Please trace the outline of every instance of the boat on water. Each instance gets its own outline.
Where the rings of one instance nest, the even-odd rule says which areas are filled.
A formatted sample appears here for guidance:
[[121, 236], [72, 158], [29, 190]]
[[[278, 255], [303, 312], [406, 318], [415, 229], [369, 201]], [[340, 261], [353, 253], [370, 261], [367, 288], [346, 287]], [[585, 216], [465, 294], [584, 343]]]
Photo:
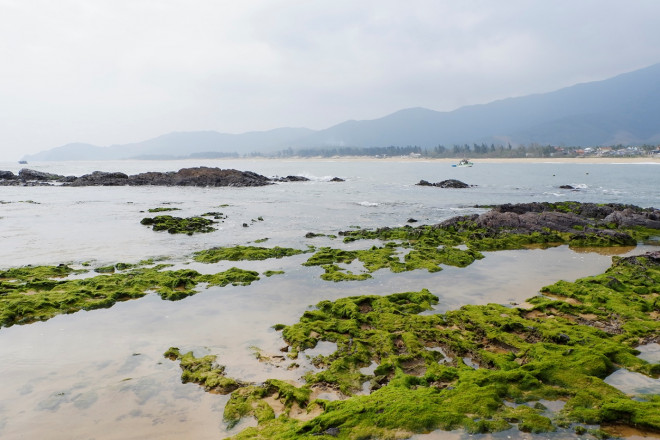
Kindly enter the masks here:
[[457, 164], [452, 165], [452, 167], [472, 167], [474, 164], [467, 159], [463, 159]]

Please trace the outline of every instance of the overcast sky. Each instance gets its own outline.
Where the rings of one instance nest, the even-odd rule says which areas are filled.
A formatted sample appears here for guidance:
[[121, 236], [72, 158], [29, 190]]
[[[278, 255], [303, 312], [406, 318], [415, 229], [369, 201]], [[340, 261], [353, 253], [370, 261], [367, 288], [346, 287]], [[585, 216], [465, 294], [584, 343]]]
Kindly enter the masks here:
[[349, 119], [375, 119], [404, 108], [421, 107], [444, 111], [503, 98], [551, 91], [582, 82], [604, 79], [660, 62], [660, 0], [451, 1], [447, 0], [255, 0], [243, 1], [195, 0], [0, 0], [0, 160], [10, 160], [72, 142], [84, 142], [102, 146], [140, 141], [174, 131], [214, 130], [231, 134], [285, 127], [325, 128]]

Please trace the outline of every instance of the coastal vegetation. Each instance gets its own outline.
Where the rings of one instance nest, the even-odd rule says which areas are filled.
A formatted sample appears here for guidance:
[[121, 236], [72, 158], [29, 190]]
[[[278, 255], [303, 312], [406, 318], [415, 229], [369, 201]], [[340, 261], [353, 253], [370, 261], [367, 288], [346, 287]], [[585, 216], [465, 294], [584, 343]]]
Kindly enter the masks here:
[[[614, 257], [612, 266], [603, 274], [570, 282], [561, 281], [545, 288], [524, 307], [509, 307], [493, 304], [463, 307], [443, 314], [419, 314], [432, 308], [439, 299], [426, 290], [381, 296], [366, 295], [319, 302], [314, 310], [306, 311], [295, 325], [276, 325], [289, 347], [288, 357], [293, 360], [322, 341], [334, 342], [338, 349], [326, 356], [320, 355], [311, 360], [319, 370], [307, 372], [301, 387], [272, 379], [260, 384], [242, 383], [227, 377], [213, 354], [198, 358], [170, 347], [165, 356], [180, 361], [183, 382], [195, 382], [212, 391], [231, 395], [223, 417], [231, 427], [243, 417], [254, 416], [259, 424], [236, 435], [235, 439], [278, 439], [311, 438], [324, 435], [346, 439], [369, 438], [405, 438], [415, 433], [462, 428], [469, 433], [497, 432], [516, 426], [520, 431], [537, 433], [569, 428], [582, 435], [596, 425], [614, 423], [660, 432], [660, 400], [657, 395], [628, 396], [602, 380], [620, 367], [652, 377], [660, 376], [660, 364], [651, 364], [637, 357], [636, 346], [658, 339], [660, 303], [660, 252], [633, 257]], [[342, 399], [332, 401], [313, 397], [321, 390], [331, 390]], [[540, 401], [563, 401], [563, 408], [552, 413]]]
[[257, 157], [262, 156], [315, 158], [313, 157], [376, 157], [380, 158], [393, 157], [450, 158], [537, 158], [562, 157], [642, 157], [658, 151], [657, 145], [648, 144], [629, 146], [620, 144], [600, 147], [562, 146], [535, 143], [529, 144], [518, 144], [514, 146], [510, 144], [463, 143], [448, 145], [439, 144], [433, 147], [408, 146], [366, 147], [355, 146], [335, 147], [286, 149], [269, 154], [253, 153], [248, 156]]
[[120, 264], [101, 267], [95, 270], [102, 274], [89, 277], [73, 278], [69, 276], [85, 274], [88, 270], [74, 269], [67, 265], [49, 266], [30, 266], [0, 271], [0, 327], [7, 327], [17, 324], [25, 324], [37, 321], [45, 321], [57, 315], [110, 307], [119, 301], [140, 298], [151, 292], [156, 293], [166, 300], [179, 300], [197, 293], [196, 287], [203, 282], [208, 286], [247, 285], [260, 279], [258, 273], [233, 267], [225, 271], [213, 274], [202, 274], [190, 269], [165, 270], [169, 265], [162, 264], [149, 267]]

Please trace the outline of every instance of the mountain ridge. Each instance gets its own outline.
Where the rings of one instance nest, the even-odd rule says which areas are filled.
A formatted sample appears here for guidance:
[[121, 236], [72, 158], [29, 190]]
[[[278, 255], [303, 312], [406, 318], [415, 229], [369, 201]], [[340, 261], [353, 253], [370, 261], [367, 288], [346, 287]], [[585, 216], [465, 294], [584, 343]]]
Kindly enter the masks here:
[[482, 143], [540, 144], [545, 145], [588, 146], [653, 143], [660, 141], [660, 63], [645, 68], [621, 74], [608, 79], [577, 84], [551, 92], [500, 99], [488, 103], [465, 106], [451, 111], [437, 111], [421, 107], [405, 108], [376, 119], [364, 120], [348, 120], [322, 130], [313, 130], [305, 128], [278, 128], [266, 131], [255, 131], [239, 134], [228, 134], [210, 130], [189, 132], [173, 132], [140, 142], [102, 147], [81, 143], [68, 144], [32, 155], [25, 155], [24, 160], [86, 160], [125, 159], [139, 157], [179, 158], [206, 153], [269, 154], [289, 148], [357, 147], [416, 146], [427, 148], [443, 145]]

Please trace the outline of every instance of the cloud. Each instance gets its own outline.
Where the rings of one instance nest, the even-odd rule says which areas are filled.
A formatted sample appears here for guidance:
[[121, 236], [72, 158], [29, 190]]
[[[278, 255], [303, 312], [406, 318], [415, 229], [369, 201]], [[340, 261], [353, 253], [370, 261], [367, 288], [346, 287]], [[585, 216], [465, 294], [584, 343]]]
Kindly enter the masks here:
[[386, 0], [345, 1], [257, 0], [242, 2], [159, 0], [63, 0], [56, 2], [41, 0], [0, 0], [0, 117], [0, 149], [0, 158], [21, 155], [76, 141], [105, 145], [137, 141], [172, 131], [211, 129], [230, 133], [290, 126], [324, 128], [347, 119], [373, 119], [405, 107], [423, 106], [441, 111], [507, 97], [553, 90], [579, 82], [601, 79], [660, 62], [660, 29], [656, 24], [660, 3], [651, 0], [628, 3], [604, 0], [537, 2], [514, 0], [508, 2], [416, 0], [409, 2]]

